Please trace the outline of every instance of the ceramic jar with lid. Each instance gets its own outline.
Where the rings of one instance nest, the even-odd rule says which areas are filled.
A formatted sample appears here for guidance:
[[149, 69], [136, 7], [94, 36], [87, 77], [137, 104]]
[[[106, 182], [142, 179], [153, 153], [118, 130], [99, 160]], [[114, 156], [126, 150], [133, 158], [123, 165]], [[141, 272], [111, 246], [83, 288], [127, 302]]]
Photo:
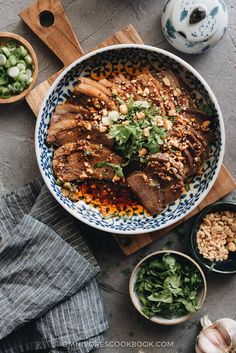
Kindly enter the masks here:
[[191, 54], [198, 54], [206, 51], [221, 40], [225, 33], [228, 22], [228, 14], [226, 5], [224, 0], [169, 0], [165, 6], [162, 16], [162, 27], [164, 35], [170, 44], [180, 51]]

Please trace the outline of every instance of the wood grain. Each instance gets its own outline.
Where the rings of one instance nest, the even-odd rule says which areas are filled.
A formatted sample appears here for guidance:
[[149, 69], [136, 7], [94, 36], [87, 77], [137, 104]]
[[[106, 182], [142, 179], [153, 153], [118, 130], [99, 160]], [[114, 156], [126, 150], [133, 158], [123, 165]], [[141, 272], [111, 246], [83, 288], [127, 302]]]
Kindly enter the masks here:
[[[67, 66], [74, 61], [84, 54], [79, 42], [76, 37], [74, 33], [60, 1], [58, 0], [40, 0], [30, 6], [19, 14], [22, 19], [34, 32], [55, 54], [62, 62], [66, 66]], [[40, 23], [40, 14], [45, 11], [48, 11], [52, 13], [54, 17], [54, 23], [49, 27], [43, 27]]]
[[[113, 235], [125, 255], [129, 255], [141, 249], [167, 233], [172, 229], [199, 212], [201, 210], [208, 205], [218, 200], [230, 192], [235, 189], [235, 184], [231, 176], [223, 165], [214, 185], [209, 193], [199, 206], [190, 214], [185, 218], [171, 226], [162, 230], [148, 234], [132, 236], [123, 236]], [[36, 3], [21, 13], [22, 18], [33, 30], [52, 50], [66, 66], [63, 49], [65, 45], [60, 46], [60, 41], [57, 41], [57, 37], [59, 32], [57, 28], [49, 31], [47, 27], [42, 34], [37, 23], [38, 14], [43, 8], [41, 4], [44, 3], [44, 8], [50, 4], [55, 14], [60, 13], [60, 21], [68, 21], [67, 16], [63, 13], [63, 9], [58, 0], [54, 1], [40, 0], [40, 6]], [[135, 43], [142, 44], [142, 40], [131, 24], [119, 31], [112, 36], [101, 43], [92, 50], [100, 48], [110, 45], [119, 44]], [[35, 88], [29, 93], [26, 99], [33, 112], [37, 116], [39, 110], [43, 100], [50, 86], [61, 71], [55, 74]], [[64, 26], [70, 29], [66, 36], [65, 40], [72, 43], [73, 50], [70, 51], [71, 55], [67, 60], [67, 65], [83, 54], [83, 52], [73, 32], [69, 23], [67, 24], [64, 23]]]

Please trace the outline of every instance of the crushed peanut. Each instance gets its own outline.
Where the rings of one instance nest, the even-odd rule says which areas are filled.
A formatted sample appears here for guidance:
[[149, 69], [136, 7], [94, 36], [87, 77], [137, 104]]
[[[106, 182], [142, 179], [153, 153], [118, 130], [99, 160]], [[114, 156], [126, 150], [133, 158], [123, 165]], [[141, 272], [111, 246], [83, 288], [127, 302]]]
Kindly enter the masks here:
[[128, 106], [127, 108], [126, 104], [121, 104], [123, 105], [120, 105], [119, 109], [121, 114], [122, 114], [126, 115], [128, 112]]
[[147, 127], [143, 129], [143, 135], [146, 137], [150, 136], [150, 129]]
[[209, 131], [210, 129], [210, 127], [211, 121], [207, 120], [208, 121], [204, 121], [201, 125], [202, 132], [203, 131]]
[[162, 80], [166, 86], [170, 86], [170, 80], [166, 77], [165, 76]]
[[103, 109], [102, 112], [102, 116], [106, 117], [107, 115], [108, 117], [108, 113], [107, 109]]
[[230, 211], [221, 211], [207, 214], [204, 219], [196, 235], [196, 239], [199, 251], [203, 256], [205, 258], [211, 261], [222, 261], [227, 260], [230, 252], [236, 252], [236, 212]]
[[106, 132], [107, 131], [107, 127], [103, 125], [101, 125], [99, 126], [99, 130], [102, 134], [102, 132]]
[[137, 119], [140, 120], [144, 119], [145, 118], [145, 114], [141, 111], [142, 112], [136, 112], [136, 114], [135, 114]]
[[149, 95], [150, 92], [148, 88], [146, 87], [145, 87], [143, 92], [143, 96], [145, 96]]
[[178, 88], [176, 88], [173, 93], [174, 93], [174, 96], [177, 97], [181, 95], [182, 93], [180, 89]]
[[143, 157], [144, 156], [146, 155], [148, 151], [147, 150], [146, 148], [143, 148], [139, 150], [139, 156]]
[[173, 124], [172, 123], [170, 120], [166, 119], [164, 121], [164, 127], [168, 130], [170, 130], [171, 129]]
[[163, 118], [159, 116], [157, 116], [156, 121], [157, 126], [163, 126], [164, 124]]

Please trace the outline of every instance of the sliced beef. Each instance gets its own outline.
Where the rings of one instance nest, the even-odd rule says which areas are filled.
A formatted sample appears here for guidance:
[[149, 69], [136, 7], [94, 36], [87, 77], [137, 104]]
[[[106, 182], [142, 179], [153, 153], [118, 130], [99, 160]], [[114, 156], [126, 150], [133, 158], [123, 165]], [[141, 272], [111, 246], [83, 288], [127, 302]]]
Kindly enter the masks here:
[[78, 82], [79, 82], [75, 87], [73, 92], [75, 95], [80, 97], [81, 94], [89, 97], [98, 99], [98, 101], [102, 102], [111, 110], [115, 110], [117, 112], [118, 108], [116, 104], [112, 99], [110, 96], [110, 94], [104, 93], [105, 88], [107, 91], [107, 88], [100, 84], [96, 82], [96, 84], [89, 82], [93, 80], [87, 81], [83, 81], [79, 80]]
[[169, 134], [168, 139], [168, 146], [174, 146], [175, 150], [172, 154], [176, 154], [176, 158], [181, 157], [182, 161], [184, 165], [184, 176], [192, 176], [199, 172], [202, 165], [208, 157], [208, 142], [206, 134], [196, 129], [191, 124], [187, 125], [182, 121], [178, 121], [175, 126]]
[[141, 90], [143, 98], [151, 100], [159, 109], [159, 113], [163, 115], [166, 115], [165, 106], [164, 108], [163, 100], [160, 93], [161, 89], [160, 85], [156, 79], [149, 73], [144, 73], [146, 74], [141, 74], [136, 77], [135, 80], [138, 92]]
[[178, 179], [176, 178], [175, 177], [172, 181], [164, 183], [161, 187], [164, 195], [165, 204], [173, 203], [175, 201], [180, 197], [183, 191], [184, 183]]
[[152, 174], [140, 171], [136, 171], [129, 175], [126, 180], [128, 184], [135, 194], [136, 194], [140, 201], [152, 216], [159, 213], [164, 209], [166, 205], [173, 202], [180, 197], [183, 189], [183, 182], [176, 178], [174, 178], [170, 181], [164, 181], [153, 175]]
[[137, 196], [141, 202], [143, 206], [147, 209], [150, 214], [153, 215], [157, 214], [163, 210], [165, 206], [165, 202], [163, 193], [159, 184], [159, 183], [155, 182], [152, 177], [145, 173], [140, 171], [138, 171], [129, 175], [126, 179], [128, 184], [133, 191]]
[[89, 78], [83, 77], [82, 76], [79, 80], [79, 82], [84, 84], [89, 85], [101, 91], [108, 96], [112, 95], [111, 94], [108, 88], [103, 85], [105, 84], [102, 84], [98, 81], [93, 80]]
[[93, 178], [97, 179], [112, 180], [115, 175], [114, 169], [106, 163], [116, 164], [120, 165], [122, 162], [122, 158], [100, 144], [95, 144], [85, 140], [75, 142], [66, 144], [55, 150], [53, 158], [53, 170], [56, 177], [63, 182], [67, 181], [91, 179]]
[[181, 154], [186, 155], [186, 151], [190, 154], [192, 158], [192, 163], [190, 167], [189, 165], [188, 176], [192, 176], [198, 173], [208, 156], [208, 153], [207, 142], [201, 133], [196, 131], [194, 128], [188, 128], [187, 130], [186, 128], [185, 142], [187, 146], [185, 150], [181, 152], [183, 153]]
[[108, 79], [111, 85], [110, 90], [111, 88], [111, 92], [115, 97], [117, 96], [124, 101], [129, 101], [132, 97], [136, 100], [140, 100], [141, 98], [142, 97], [138, 94], [137, 89], [134, 83], [135, 80], [128, 80], [127, 78], [120, 74], [117, 75]]
[[55, 117], [48, 130], [47, 141], [48, 144], [52, 144], [56, 146], [60, 146], [66, 143], [71, 142], [75, 142], [82, 139], [87, 139], [95, 143], [100, 143], [107, 147], [112, 148], [115, 140], [109, 138], [106, 132], [107, 128], [99, 124], [95, 121], [92, 122], [88, 120], [84, 119], [77, 119], [70, 116], [65, 119], [60, 119], [55, 122]]
[[50, 127], [51, 127], [58, 122], [65, 120], [66, 120], [83, 119], [81, 115], [80, 114], [72, 113], [58, 114], [54, 113], [51, 118], [50, 123]]
[[88, 111], [87, 109], [80, 105], [73, 104], [69, 103], [64, 103], [66, 104], [58, 104], [56, 107], [55, 113], [58, 114], [75, 113], [87, 113]]
[[202, 122], [207, 120], [212, 119], [212, 116], [210, 116], [196, 108], [197, 109], [190, 108], [188, 109], [187, 109], [183, 111], [181, 111], [185, 116], [190, 117], [192, 116], [197, 118]]
[[154, 175], [158, 178], [159, 178], [164, 182], [169, 182], [175, 179], [182, 181], [184, 177], [183, 165], [181, 162], [177, 161], [167, 153], [157, 153], [150, 156], [149, 155], [147, 167], [153, 175]]
[[[139, 191], [137, 187], [133, 190], [137, 195], [151, 214], [157, 214], [161, 209], [160, 205], [157, 205], [157, 199], [160, 204], [161, 201], [162, 209], [166, 205], [173, 202], [180, 197], [183, 189], [185, 176], [184, 173], [184, 166], [181, 162], [177, 161], [167, 153], [157, 153], [149, 157], [149, 161], [147, 165], [148, 177], [146, 182], [149, 188], [148, 190], [147, 186], [144, 192], [142, 189]], [[144, 198], [151, 201], [150, 202], [153, 207], [147, 201], [145, 205], [142, 198], [144, 193]], [[133, 188], [132, 183], [129, 187]], [[155, 204], [153, 201], [153, 197], [156, 202]], [[153, 193], [153, 196], [150, 195]]]
[[[190, 94], [187, 87], [184, 84], [182, 80], [178, 77], [170, 70], [163, 70], [157, 73], [154, 71], [153, 76], [157, 79], [159, 86], [159, 91], [162, 92], [162, 96], [164, 100], [163, 103], [168, 113], [176, 109], [176, 104], [184, 109], [195, 108], [195, 103]], [[171, 113], [168, 114], [172, 115]]]
[[183, 189], [184, 181], [184, 167], [182, 163], [174, 160], [168, 153], [157, 153], [149, 157], [149, 161], [147, 165], [147, 172], [134, 172], [127, 178], [127, 182], [151, 215], [157, 214], [168, 204], [173, 202], [180, 197]]

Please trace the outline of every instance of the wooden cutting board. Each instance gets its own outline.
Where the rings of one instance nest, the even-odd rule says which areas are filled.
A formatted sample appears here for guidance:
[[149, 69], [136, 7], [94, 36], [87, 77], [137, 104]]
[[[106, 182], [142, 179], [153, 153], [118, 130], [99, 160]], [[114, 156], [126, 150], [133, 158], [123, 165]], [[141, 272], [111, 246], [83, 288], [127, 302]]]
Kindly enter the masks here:
[[[74, 33], [60, 1], [58, 0], [38, 0], [38, 1], [19, 14], [22, 19], [34, 32], [54, 53], [62, 62], [65, 67], [72, 63], [72, 62], [85, 54], [79, 42]], [[159, 231], [143, 235], [129, 236], [121, 236], [113, 235], [125, 255], [130, 255], [164, 235], [177, 226], [197, 213], [208, 205], [218, 200], [233, 190], [234, 190], [236, 185], [232, 177], [224, 166], [222, 166], [220, 173], [213, 187], [201, 204], [190, 214], [179, 222], [169, 227]], [[43, 100], [51, 84], [63, 69], [62, 69], [36, 87], [27, 95], [26, 99], [36, 118]], [[128, 26], [117, 32], [109, 38], [98, 45], [95, 49], [114, 44], [125, 43], [143, 43], [139, 35], [131, 25]], [[48, 25], [50, 21], [54, 23], [48, 27], [44, 27], [41, 23], [45, 23]]]

